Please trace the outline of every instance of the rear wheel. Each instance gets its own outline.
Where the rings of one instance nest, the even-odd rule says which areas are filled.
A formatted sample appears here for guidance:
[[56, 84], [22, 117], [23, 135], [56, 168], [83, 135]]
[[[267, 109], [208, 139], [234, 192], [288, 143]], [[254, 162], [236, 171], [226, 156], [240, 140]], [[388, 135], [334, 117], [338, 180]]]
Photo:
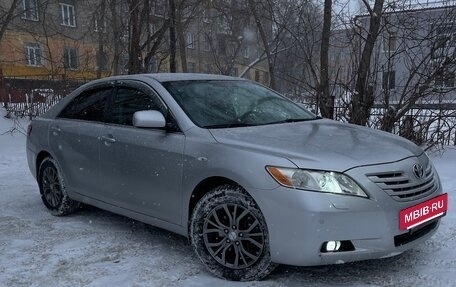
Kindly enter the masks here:
[[243, 281], [258, 280], [268, 275], [276, 266], [271, 260], [270, 255], [268, 231], [264, 217], [253, 199], [239, 186], [225, 185], [214, 189], [204, 196], [197, 204], [192, 216], [190, 229], [192, 244], [196, 253], [209, 270], [216, 276], [230, 280]]
[[66, 215], [72, 213], [79, 207], [79, 203], [69, 198], [65, 189], [65, 184], [60, 172], [57, 162], [52, 157], [46, 157], [41, 163], [39, 168], [38, 181], [40, 190], [41, 198], [44, 204], [53, 215], [60, 216]]

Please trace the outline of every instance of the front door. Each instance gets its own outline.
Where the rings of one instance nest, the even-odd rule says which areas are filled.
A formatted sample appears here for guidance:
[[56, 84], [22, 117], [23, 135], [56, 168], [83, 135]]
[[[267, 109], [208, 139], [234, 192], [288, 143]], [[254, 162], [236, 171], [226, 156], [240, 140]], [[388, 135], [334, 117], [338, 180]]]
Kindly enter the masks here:
[[181, 224], [181, 185], [183, 165], [183, 154], [185, 138], [184, 134], [180, 132], [171, 132], [163, 129], [137, 128], [132, 125], [132, 119], [134, 112], [142, 110], [158, 110], [166, 114], [166, 108], [152, 89], [142, 84], [134, 83], [124, 84], [118, 87], [110, 107], [110, 114], [106, 126], [101, 135], [100, 156], [100, 180], [102, 188], [101, 193], [105, 201], [118, 206], [177, 224]]

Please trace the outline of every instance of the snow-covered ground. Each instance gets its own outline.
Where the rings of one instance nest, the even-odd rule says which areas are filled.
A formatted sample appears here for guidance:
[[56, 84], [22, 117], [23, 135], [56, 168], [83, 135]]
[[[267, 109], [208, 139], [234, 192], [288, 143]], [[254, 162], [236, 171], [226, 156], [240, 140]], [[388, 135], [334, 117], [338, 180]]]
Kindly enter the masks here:
[[[449, 211], [435, 236], [419, 247], [393, 258], [322, 267], [300, 267], [280, 266], [271, 276], [260, 282], [239, 283], [220, 280], [209, 274], [199, 262], [185, 238], [132, 220], [93, 208], [87, 208], [73, 215], [65, 217], [54, 217], [47, 212], [40, 199], [37, 186], [28, 169], [25, 154], [25, 136], [19, 133], [0, 135], [0, 286], [192, 286], [434, 286], [456, 286], [456, 148], [449, 148], [443, 153], [431, 155], [440, 175], [445, 191], [449, 193]], [[11, 128], [11, 121], [4, 119], [0, 110], [0, 134]]]

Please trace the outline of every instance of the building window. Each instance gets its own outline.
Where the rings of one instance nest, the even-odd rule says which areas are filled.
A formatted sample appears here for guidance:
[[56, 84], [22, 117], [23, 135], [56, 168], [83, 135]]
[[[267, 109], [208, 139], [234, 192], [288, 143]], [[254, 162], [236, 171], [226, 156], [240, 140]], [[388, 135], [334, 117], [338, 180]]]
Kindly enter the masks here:
[[437, 73], [436, 74], [434, 82], [434, 86], [438, 88], [454, 88], [455, 86], [455, 73], [447, 70], [443, 71], [441, 71]]
[[37, 0], [22, 0], [22, 6], [23, 10], [22, 19], [30, 20], [35, 21], [39, 21], [38, 6]]
[[196, 64], [193, 62], [188, 62], [187, 69], [189, 74], [190, 73], [195, 73], [196, 71]]
[[206, 51], [210, 51], [210, 44], [209, 37], [207, 35], [203, 35], [203, 50]]
[[388, 72], [383, 72], [382, 82], [382, 86], [383, 90], [391, 90], [395, 89], [395, 71], [386, 71]]
[[194, 41], [195, 39], [194, 34], [190, 32], [188, 32], [187, 35], [187, 48], [194, 49], [195, 47]]
[[26, 43], [25, 48], [25, 57], [26, 65], [31, 66], [42, 66], [43, 64], [43, 59], [42, 50], [39, 44], [35, 43]]
[[147, 66], [147, 71], [151, 73], [155, 73], [158, 72], [158, 65], [157, 61], [153, 56], [149, 61], [148, 65]]
[[76, 27], [75, 14], [75, 9], [73, 5], [66, 4], [62, 3], [60, 3], [61, 13], [61, 25], [66, 26], [72, 27]]
[[396, 51], [397, 41], [397, 33], [393, 32], [389, 32], [391, 33], [386, 33], [383, 37], [383, 51], [387, 53]]
[[260, 82], [260, 71], [256, 70], [255, 71], [255, 80], [256, 82]]
[[63, 56], [64, 62], [64, 67], [67, 69], [77, 69], [78, 67], [78, 61], [77, 50], [74, 48], [69, 47], [65, 47], [64, 50], [64, 58]]
[[97, 58], [97, 65], [99, 70], [104, 71], [108, 71], [109, 69], [109, 59], [108, 54], [104, 51], [98, 51], [96, 56]]
[[211, 73], [211, 69], [212, 71], [211, 66], [210, 64], [205, 64], [204, 68], [204, 72], [207, 73]]
[[164, 0], [156, 0], [155, 3], [154, 10], [154, 14], [157, 16], [161, 17], [165, 16], [166, 5]]
[[105, 16], [100, 18], [95, 18], [94, 21], [94, 32], [106, 33], [107, 29], [106, 31], [107, 24]]
[[149, 35], [153, 35], [158, 31], [157, 26], [157, 25], [153, 23], [149, 23]]
[[264, 72], [263, 75], [263, 82], [265, 83], [269, 83], [269, 72]]
[[249, 58], [249, 48], [250, 47], [247, 46], [243, 47], [242, 52], [242, 54], [244, 58]]
[[434, 28], [436, 37], [436, 48], [455, 47], [456, 47], [456, 24], [452, 23], [440, 23]]
[[203, 13], [202, 17], [202, 21], [205, 23], [210, 23], [210, 19], [209, 17], [210, 11], [208, 9], [204, 9], [202, 15]]

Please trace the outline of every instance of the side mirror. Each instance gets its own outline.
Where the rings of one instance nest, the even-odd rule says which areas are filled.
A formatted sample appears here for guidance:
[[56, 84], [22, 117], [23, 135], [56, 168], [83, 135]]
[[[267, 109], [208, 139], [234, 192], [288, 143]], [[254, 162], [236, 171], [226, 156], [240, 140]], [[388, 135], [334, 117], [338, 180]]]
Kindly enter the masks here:
[[164, 128], [166, 125], [166, 121], [162, 113], [158, 111], [154, 110], [147, 110], [145, 111], [138, 111], [133, 114], [133, 118], [132, 122], [135, 127], [146, 128]]

